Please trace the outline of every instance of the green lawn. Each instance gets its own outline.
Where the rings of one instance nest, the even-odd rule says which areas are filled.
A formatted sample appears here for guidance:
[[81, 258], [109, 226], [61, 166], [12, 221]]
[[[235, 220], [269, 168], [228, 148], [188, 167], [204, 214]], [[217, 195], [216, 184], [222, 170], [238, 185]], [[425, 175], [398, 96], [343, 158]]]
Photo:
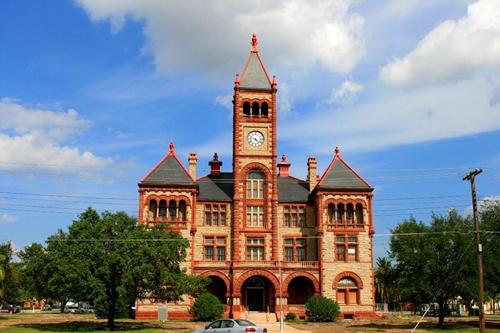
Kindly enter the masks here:
[[[62, 314], [54, 312], [41, 312], [37, 313], [26, 312], [12, 315], [6, 314], [0, 314], [0, 333], [16, 333], [67, 332], [100, 332], [107, 331], [106, 326], [106, 321], [95, 319], [93, 315], [83, 314]], [[170, 321], [163, 323], [155, 321], [139, 321], [127, 319], [121, 319], [116, 321], [116, 331], [125, 331], [141, 333], [154, 333], [177, 332], [181, 333], [190, 332], [193, 328], [203, 327], [205, 323], [195, 323], [187, 321]]]

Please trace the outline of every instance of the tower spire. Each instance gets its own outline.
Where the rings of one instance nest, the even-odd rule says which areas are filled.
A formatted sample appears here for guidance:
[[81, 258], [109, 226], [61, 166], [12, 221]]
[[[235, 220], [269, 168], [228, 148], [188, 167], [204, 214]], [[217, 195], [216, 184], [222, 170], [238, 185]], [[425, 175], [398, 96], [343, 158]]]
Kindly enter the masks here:
[[255, 33], [253, 33], [251, 40], [251, 46], [252, 44], [251, 52], [253, 52], [257, 53], [258, 51], [257, 47], [258, 41], [258, 39]]

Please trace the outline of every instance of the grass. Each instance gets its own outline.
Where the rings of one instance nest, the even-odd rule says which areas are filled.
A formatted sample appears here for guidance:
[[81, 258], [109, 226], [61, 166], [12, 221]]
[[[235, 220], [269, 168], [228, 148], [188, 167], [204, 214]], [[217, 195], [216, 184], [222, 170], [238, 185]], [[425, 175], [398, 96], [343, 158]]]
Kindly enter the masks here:
[[[107, 331], [106, 326], [106, 321], [95, 319], [93, 315], [85, 314], [70, 314], [50, 313], [42, 312], [36, 313], [24, 312], [26, 313], [0, 315], [0, 333], [36, 333], [51, 332], [56, 333], [63, 332], [75, 332], [79, 333], [96, 332], [102, 332]], [[154, 333], [176, 332], [183, 333], [189, 332], [195, 328], [203, 327], [205, 323], [197, 323], [186, 321], [170, 321], [163, 323], [156, 321], [139, 321], [127, 319], [120, 319], [116, 321], [116, 327], [115, 331], [121, 332]]]

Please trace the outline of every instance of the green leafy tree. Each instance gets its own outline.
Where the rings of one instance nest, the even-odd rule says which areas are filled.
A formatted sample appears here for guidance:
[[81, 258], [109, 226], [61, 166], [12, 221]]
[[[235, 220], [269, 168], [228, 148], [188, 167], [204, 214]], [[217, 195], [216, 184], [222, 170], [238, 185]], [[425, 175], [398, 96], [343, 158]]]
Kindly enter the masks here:
[[340, 308], [338, 304], [334, 301], [324, 296], [315, 295], [311, 297], [305, 304], [308, 318], [310, 321], [317, 322], [326, 322], [335, 321], [338, 316], [340, 312]]
[[221, 317], [224, 311], [224, 306], [217, 297], [209, 293], [203, 293], [197, 297], [193, 305], [190, 310], [196, 320], [201, 321], [211, 321]]
[[199, 276], [189, 277], [179, 265], [185, 260], [188, 243], [179, 233], [173, 232], [165, 224], [149, 228], [137, 225], [136, 219], [122, 212], [113, 213], [107, 212], [99, 214], [90, 207], [78, 217], [70, 226], [67, 233], [61, 231], [49, 239], [47, 249], [49, 263], [61, 269], [62, 273], [49, 278], [49, 291], [53, 293], [55, 284], [65, 284], [63, 296], [67, 299], [72, 298], [92, 302], [101, 314], [106, 316], [108, 329], [114, 329], [116, 317], [130, 308], [136, 298], [146, 298], [160, 302], [167, 302], [181, 299], [182, 295], [189, 294], [194, 295], [204, 288], [205, 280]]
[[16, 263], [12, 262], [14, 252], [10, 243], [11, 242], [0, 244], [0, 260], [1, 274], [0, 272], [1, 297], [2, 301], [11, 304], [17, 304], [21, 302], [22, 295], [20, 289], [19, 280], [20, 274]]
[[447, 301], [466, 294], [471, 294], [472, 285], [463, 283], [465, 277], [473, 275], [475, 270], [469, 263], [474, 252], [473, 243], [472, 224], [470, 219], [461, 217], [454, 211], [450, 211], [447, 216], [433, 215], [431, 225], [426, 225], [411, 218], [398, 225], [392, 232], [396, 234], [405, 234], [400, 236], [395, 235], [390, 238], [390, 254], [395, 263], [395, 268], [402, 299], [411, 302], [416, 305], [434, 302], [439, 304], [439, 314], [438, 327], [443, 327], [446, 313], [446, 306]]
[[481, 230], [483, 231], [481, 238], [483, 245], [484, 280], [484, 286], [485, 292], [491, 299], [496, 300], [500, 297], [500, 235], [494, 232], [500, 232], [500, 203], [496, 202], [490, 202], [490, 203], [482, 206], [480, 212]]
[[395, 270], [390, 259], [386, 257], [379, 257], [377, 260], [377, 267], [374, 274], [376, 287], [382, 303], [387, 303], [391, 305], [398, 301], [400, 297], [398, 293], [397, 279]]

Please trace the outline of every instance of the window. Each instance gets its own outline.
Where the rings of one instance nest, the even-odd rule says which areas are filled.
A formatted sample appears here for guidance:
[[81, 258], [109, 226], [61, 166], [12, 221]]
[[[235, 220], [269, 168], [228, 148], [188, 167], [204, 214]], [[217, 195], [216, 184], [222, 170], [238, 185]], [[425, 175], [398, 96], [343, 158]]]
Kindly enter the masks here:
[[204, 208], [205, 225], [211, 226], [212, 225], [216, 226], [220, 225], [221, 226], [225, 226], [227, 220], [226, 216], [227, 212], [227, 205], [223, 204], [206, 204], [205, 203]]
[[149, 203], [149, 217], [159, 220], [159, 222], [178, 222], [176, 221], [186, 222], [187, 218], [187, 200], [181, 200], [177, 202], [175, 199], [160, 199], [159, 201], [152, 199]]
[[356, 221], [358, 225], [363, 225], [363, 209], [362, 205], [358, 203], [357, 205], [356, 203]]
[[305, 238], [285, 238], [284, 243], [284, 255], [285, 261], [306, 261], [306, 242]]
[[358, 249], [357, 236], [353, 235], [345, 236], [347, 235], [337, 235], [335, 239], [336, 257], [337, 261], [347, 261], [351, 262], [354, 261], [358, 261]]
[[331, 224], [335, 223], [336, 215], [335, 206], [333, 203], [329, 203], [328, 205], [327, 212], [327, 219], [329, 224]]
[[185, 222], [186, 220], [186, 210], [187, 212], [186, 206], [186, 202], [183, 200], [182, 199], [179, 203], [179, 217], [182, 222]]
[[243, 105], [243, 115], [248, 116], [250, 116], [250, 103], [248, 102], [244, 102]]
[[303, 205], [287, 205], [285, 206], [284, 207], [284, 225], [287, 227], [305, 227], [305, 206]]
[[265, 102], [264, 101], [261, 105], [261, 115], [265, 117], [269, 116], [268, 115], [268, 104]]
[[169, 203], [169, 210], [168, 208], [169, 214], [169, 218], [172, 220], [176, 219], [177, 213], [177, 209], [176, 202], [174, 200], [170, 200]]
[[252, 199], [263, 199], [263, 195], [264, 181], [265, 178], [263, 173], [261, 171], [257, 170], [251, 170], [248, 175], [247, 182], [247, 198]]
[[263, 261], [264, 259], [264, 238], [247, 238], [247, 250], [246, 252], [248, 261]]
[[163, 219], [165, 219], [167, 216], [167, 204], [166, 200], [160, 200], [159, 211], [159, 217]]
[[259, 103], [255, 102], [253, 103], [252, 104], [252, 116], [259, 116], [259, 112], [260, 106], [259, 108]]
[[212, 261], [225, 261], [226, 257], [226, 237], [206, 236], [204, 239], [204, 256], [205, 260]]
[[343, 224], [344, 222], [344, 210], [345, 212], [344, 204], [340, 203], [337, 207], [337, 223]]
[[149, 217], [152, 218], [156, 218], [157, 214], [157, 201], [153, 199], [154, 200], [150, 200], [149, 205]]
[[347, 219], [347, 223], [352, 224], [354, 223], [354, 210], [353, 205], [352, 203], [348, 203], [347, 206], [347, 213], [346, 215]]
[[247, 206], [247, 216], [246, 225], [252, 227], [262, 227], [264, 226], [263, 219], [263, 206]]
[[359, 302], [358, 292], [358, 288], [355, 280], [349, 277], [343, 277], [337, 284], [337, 302], [341, 304], [358, 304]]

